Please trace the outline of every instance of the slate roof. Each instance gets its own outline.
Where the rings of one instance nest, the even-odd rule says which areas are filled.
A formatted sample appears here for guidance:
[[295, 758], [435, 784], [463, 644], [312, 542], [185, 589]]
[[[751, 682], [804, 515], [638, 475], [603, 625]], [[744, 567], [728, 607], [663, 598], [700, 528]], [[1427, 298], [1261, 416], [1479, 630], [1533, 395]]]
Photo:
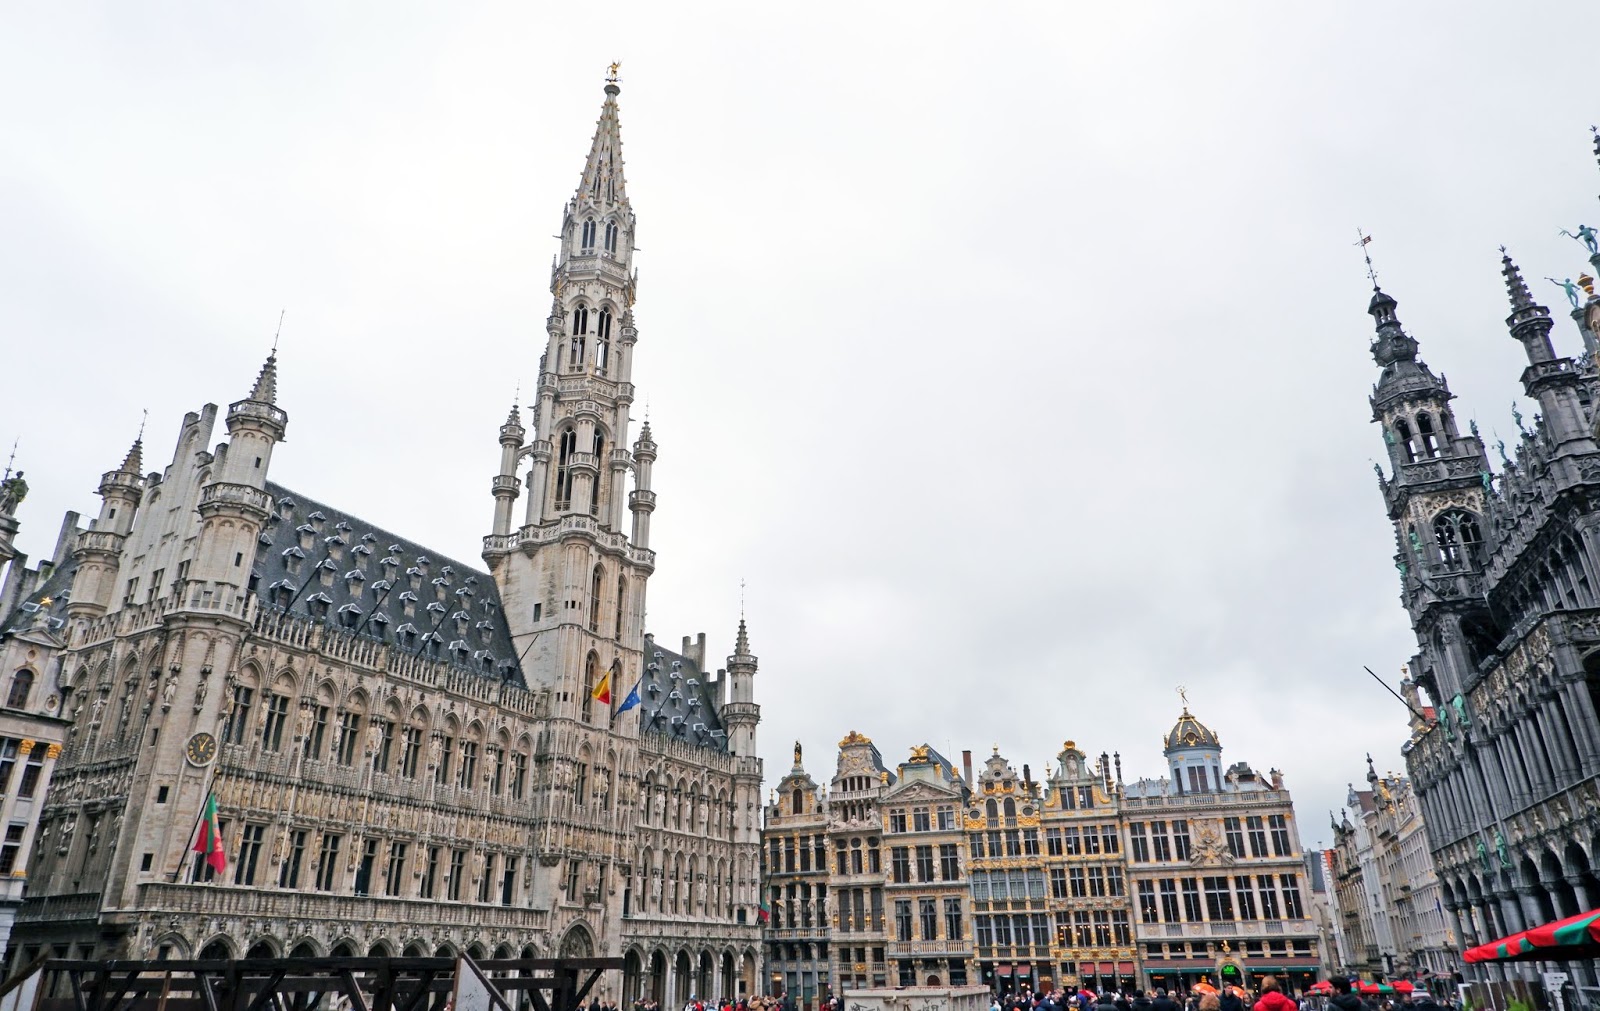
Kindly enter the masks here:
[[261, 605], [285, 609], [297, 616], [359, 630], [360, 634], [499, 680], [520, 685], [525, 682], [493, 578], [484, 571], [431, 551], [348, 514], [268, 481], [265, 488], [277, 505], [259, 538], [252, 578]]
[[30, 628], [39, 618], [40, 602], [48, 597], [51, 602], [47, 609], [46, 625], [51, 631], [61, 630], [65, 626], [66, 608], [70, 598], [70, 590], [77, 568], [77, 562], [69, 557], [60, 565], [55, 567], [51, 574], [8, 615], [0, 628], [7, 632]]
[[640, 697], [639, 713], [641, 732], [658, 734], [722, 752], [729, 750], [727, 734], [716, 708], [714, 693], [706, 675], [691, 658], [667, 649], [653, 639], [646, 638], [644, 652], [644, 669], [639, 687]]

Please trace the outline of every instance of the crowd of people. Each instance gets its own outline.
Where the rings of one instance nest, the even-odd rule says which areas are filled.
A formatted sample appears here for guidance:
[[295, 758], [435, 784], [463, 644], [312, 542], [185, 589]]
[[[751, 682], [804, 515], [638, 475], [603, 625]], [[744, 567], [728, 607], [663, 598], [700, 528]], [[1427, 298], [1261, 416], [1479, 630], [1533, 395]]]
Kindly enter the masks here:
[[1019, 993], [995, 995], [989, 1011], [1394, 1011], [1397, 1006], [1419, 1011], [1445, 1011], [1427, 990], [1417, 989], [1398, 1005], [1388, 998], [1378, 1002], [1370, 1001], [1357, 992], [1353, 980], [1337, 976], [1329, 980], [1330, 993], [1326, 995], [1287, 995], [1274, 975], [1261, 978], [1258, 993], [1252, 994], [1239, 987], [1211, 988], [1169, 993], [1166, 989], [1121, 991], [1109, 989], [1097, 994], [1085, 989], [1070, 993], [1059, 989], [1036, 993], [1025, 989]]
[[[1287, 994], [1273, 975], [1262, 977], [1256, 994], [1237, 987], [1207, 988], [1169, 993], [1166, 989], [1121, 991], [1109, 989], [1096, 994], [1084, 988], [1071, 993], [1060, 989], [1034, 992], [1028, 989], [994, 996], [988, 1011], [1452, 1011], [1454, 1004], [1440, 1005], [1430, 993], [1420, 988], [1400, 999], [1369, 1000], [1358, 992], [1352, 979], [1332, 977], [1328, 994]], [[786, 994], [711, 1000], [690, 999], [680, 1011], [800, 1011], [796, 1002]], [[632, 1004], [632, 1011], [662, 1011], [658, 1001], [641, 999]], [[843, 1003], [837, 995], [822, 1002], [818, 1011], [843, 1011]], [[615, 1004], [593, 1002], [587, 1011], [617, 1011]]]

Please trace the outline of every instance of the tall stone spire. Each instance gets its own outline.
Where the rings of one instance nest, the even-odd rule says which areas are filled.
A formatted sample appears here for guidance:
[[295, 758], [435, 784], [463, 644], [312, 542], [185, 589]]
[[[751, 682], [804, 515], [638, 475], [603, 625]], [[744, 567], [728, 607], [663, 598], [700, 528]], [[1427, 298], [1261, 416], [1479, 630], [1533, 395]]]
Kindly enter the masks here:
[[276, 352], [274, 348], [269, 354], [260, 371], [250, 394], [247, 399], [254, 402], [268, 404], [275, 404], [277, 379], [276, 362]]
[[1505, 321], [1510, 334], [1523, 345], [1529, 362], [1521, 377], [1527, 395], [1539, 402], [1548, 433], [1560, 453], [1592, 453], [1597, 449], [1588, 428], [1579, 394], [1583, 382], [1573, 361], [1556, 355], [1550, 336], [1553, 324], [1549, 309], [1535, 301], [1518, 267], [1502, 248], [1502, 270], [1512, 311]]
[[125, 474], [138, 475], [142, 474], [142, 435], [134, 441], [119, 468], [119, 472]]
[[604, 90], [606, 96], [580, 179], [574, 203], [588, 201], [601, 206], [626, 206], [627, 202], [621, 150], [620, 126], [617, 98], [621, 91], [614, 72], [608, 77]]

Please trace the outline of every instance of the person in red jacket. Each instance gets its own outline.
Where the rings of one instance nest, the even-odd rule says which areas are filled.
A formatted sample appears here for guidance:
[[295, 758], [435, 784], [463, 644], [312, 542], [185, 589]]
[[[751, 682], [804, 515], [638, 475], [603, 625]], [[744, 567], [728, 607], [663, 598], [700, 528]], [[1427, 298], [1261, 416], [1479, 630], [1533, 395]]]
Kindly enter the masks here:
[[1276, 976], [1267, 975], [1262, 979], [1261, 984], [1262, 995], [1253, 1007], [1253, 1011], [1297, 1011], [1298, 1004], [1281, 992]]

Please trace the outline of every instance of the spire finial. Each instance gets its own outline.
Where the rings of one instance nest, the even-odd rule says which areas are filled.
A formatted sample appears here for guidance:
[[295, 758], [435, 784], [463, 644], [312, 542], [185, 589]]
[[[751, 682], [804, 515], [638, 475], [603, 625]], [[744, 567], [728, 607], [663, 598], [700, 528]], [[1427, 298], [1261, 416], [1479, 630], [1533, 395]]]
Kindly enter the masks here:
[[276, 388], [276, 345], [270, 353], [262, 367], [250, 395], [247, 399], [258, 403], [275, 404]]
[[1182, 704], [1184, 711], [1188, 712], [1188, 699], [1185, 685], [1178, 685], [1176, 691]]
[[740, 585], [740, 617], [742, 622], [745, 617], [745, 595], [746, 583], [745, 579], [741, 576]]
[[1502, 257], [1502, 271], [1511, 303], [1514, 309], [1521, 309], [1535, 304], [1533, 298], [1518, 268], [1507, 251], [1505, 246], [1499, 247]]
[[141, 421], [136, 438], [136, 442], [142, 443], [142, 438], [148, 417], [148, 409], [143, 409]]
[[1366, 234], [1358, 225], [1358, 242], [1354, 244], [1362, 250], [1367, 269], [1367, 273], [1375, 293], [1379, 290], [1377, 276], [1369, 253], [1366, 248], [1372, 240], [1371, 236]]
[[10, 479], [18, 446], [20, 442], [20, 436], [14, 437], [14, 442], [6, 464], [3, 477], [0, 477], [0, 480]]
[[283, 320], [286, 313], [286, 309], [280, 309], [280, 317], [277, 328], [275, 332], [271, 352], [272, 356], [275, 357], [281, 330]]
[[620, 83], [619, 71], [620, 69], [620, 61], [615, 61], [609, 64], [605, 83], [612, 85], [616, 85]]

